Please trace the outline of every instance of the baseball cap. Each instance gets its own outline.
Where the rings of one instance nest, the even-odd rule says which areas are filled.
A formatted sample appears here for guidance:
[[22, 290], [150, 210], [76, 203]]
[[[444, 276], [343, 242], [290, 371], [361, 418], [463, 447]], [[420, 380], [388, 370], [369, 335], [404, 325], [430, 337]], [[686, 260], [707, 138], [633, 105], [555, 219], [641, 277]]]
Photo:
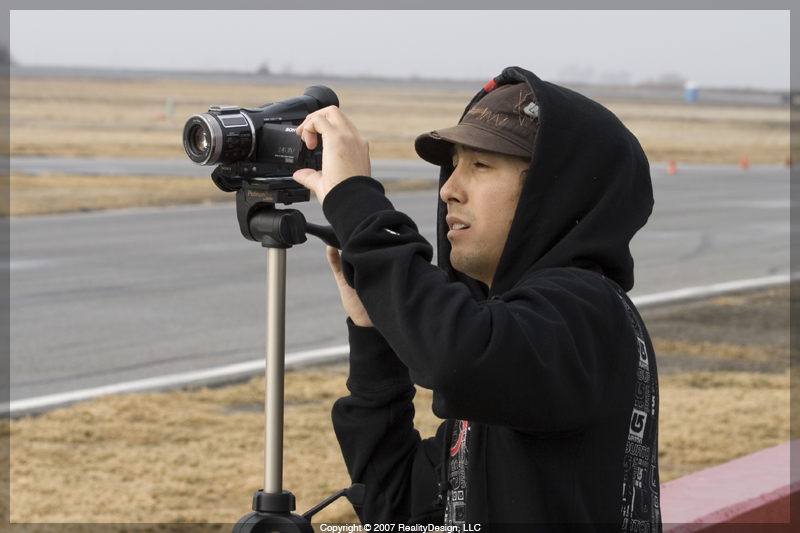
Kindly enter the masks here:
[[451, 148], [454, 143], [481, 150], [521, 157], [531, 157], [535, 137], [539, 123], [539, 108], [534, 96], [526, 82], [508, 85], [502, 85], [492, 90], [477, 102], [464, 116], [457, 126], [434, 131], [418, 136], [415, 141], [415, 150], [422, 159], [439, 166], [452, 166]]

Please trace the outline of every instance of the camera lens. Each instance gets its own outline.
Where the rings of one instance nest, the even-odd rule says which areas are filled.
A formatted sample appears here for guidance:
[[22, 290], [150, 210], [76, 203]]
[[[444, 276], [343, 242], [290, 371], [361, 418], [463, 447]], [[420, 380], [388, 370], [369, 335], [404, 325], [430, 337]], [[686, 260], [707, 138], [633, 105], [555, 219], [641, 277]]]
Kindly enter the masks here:
[[220, 156], [221, 150], [221, 146], [222, 132], [215, 118], [210, 115], [204, 114], [202, 115], [195, 115], [191, 117], [184, 127], [183, 138], [184, 149], [188, 157], [194, 162], [201, 165], [211, 165], [216, 163]]
[[194, 134], [194, 148], [199, 152], [207, 152], [209, 145], [208, 137], [206, 131], [200, 127], [196, 127]]
[[186, 126], [184, 133], [184, 139], [185, 151], [190, 158], [197, 163], [204, 164], [208, 163], [212, 144], [212, 138], [213, 132], [210, 132], [207, 122], [191, 121]]

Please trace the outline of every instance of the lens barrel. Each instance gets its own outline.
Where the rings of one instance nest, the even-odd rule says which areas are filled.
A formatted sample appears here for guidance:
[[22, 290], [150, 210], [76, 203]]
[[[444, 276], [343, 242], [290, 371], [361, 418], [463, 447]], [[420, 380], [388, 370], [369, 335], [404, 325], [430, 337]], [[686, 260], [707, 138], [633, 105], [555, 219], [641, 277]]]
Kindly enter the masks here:
[[192, 116], [187, 122], [184, 128], [183, 137], [184, 148], [187, 155], [192, 161], [200, 165], [214, 165], [218, 160], [221, 153], [222, 133], [220, 126], [211, 114], [207, 113]]
[[184, 127], [183, 138], [184, 148], [187, 155], [192, 161], [200, 165], [206, 165], [227, 164], [247, 159], [253, 153], [255, 132], [250, 118], [236, 106], [212, 106], [207, 113], [191, 116]]

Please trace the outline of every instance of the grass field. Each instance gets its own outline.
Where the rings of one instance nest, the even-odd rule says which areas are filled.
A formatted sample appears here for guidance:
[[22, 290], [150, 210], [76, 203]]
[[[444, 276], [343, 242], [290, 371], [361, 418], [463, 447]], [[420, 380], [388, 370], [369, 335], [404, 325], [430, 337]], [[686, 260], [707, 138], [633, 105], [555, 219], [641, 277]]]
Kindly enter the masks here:
[[[305, 87], [159, 80], [89, 80], [13, 78], [11, 82], [11, 154], [51, 156], [158, 157], [185, 158], [181, 142], [182, 127], [190, 115], [205, 112], [211, 104], [234, 104], [243, 107], [254, 107], [301, 94]], [[751, 163], [783, 163], [789, 155], [789, 107], [691, 104], [647, 101], [609, 100], [600, 101], [614, 112], [639, 139], [651, 162], [664, 161], [674, 158], [681, 162], [737, 163], [742, 155], [747, 155]], [[385, 159], [414, 158], [413, 140], [421, 133], [455, 124], [474, 93], [467, 91], [333, 86], [341, 106], [370, 142], [372, 157]]]
[[[227, 388], [105, 397], [33, 418], [12, 421], [11, 516], [12, 522], [232, 522], [245, 514], [253, 491], [263, 486], [263, 378], [255, 378], [246, 384]], [[789, 375], [698, 372], [661, 378], [660, 464], [663, 481], [789, 440]], [[345, 393], [343, 368], [287, 373], [286, 441], [284, 486], [298, 497], [298, 509], [303, 512], [350, 483], [329, 419], [332, 402]], [[431, 436], [440, 421], [430, 413], [431, 394], [421, 389], [417, 399], [417, 426], [423, 435]], [[357, 520], [349, 504], [342, 500], [316, 517], [321, 522], [347, 522]], [[42, 491], [43, 475], [51, 486], [60, 487], [60, 491]]]

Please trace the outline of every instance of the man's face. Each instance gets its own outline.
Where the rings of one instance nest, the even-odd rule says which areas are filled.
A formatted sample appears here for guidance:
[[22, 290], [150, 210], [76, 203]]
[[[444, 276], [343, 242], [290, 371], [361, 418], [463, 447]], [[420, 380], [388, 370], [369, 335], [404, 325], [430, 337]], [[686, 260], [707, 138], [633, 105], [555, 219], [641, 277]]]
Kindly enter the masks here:
[[530, 162], [520, 158], [489, 152], [476, 151], [457, 144], [454, 146], [453, 161], [455, 170], [440, 191], [440, 197], [447, 205], [447, 222], [449, 229], [447, 237], [451, 245], [450, 262], [455, 269], [490, 286], [502, 253], [515, 212], [524, 180]]

